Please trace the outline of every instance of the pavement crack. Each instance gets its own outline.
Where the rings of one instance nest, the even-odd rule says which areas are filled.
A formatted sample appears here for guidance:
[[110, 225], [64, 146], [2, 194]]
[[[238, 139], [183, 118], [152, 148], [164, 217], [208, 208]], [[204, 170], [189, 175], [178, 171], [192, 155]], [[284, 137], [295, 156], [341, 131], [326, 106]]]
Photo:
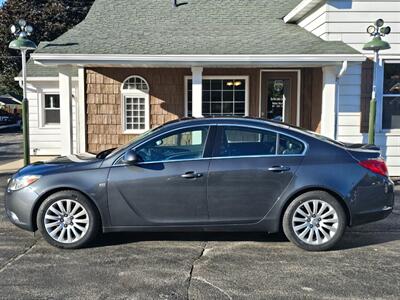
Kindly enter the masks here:
[[204, 244], [203, 242], [201, 253], [196, 257], [192, 263], [192, 264], [189, 275], [187, 287], [187, 299], [190, 299], [190, 290], [191, 284], [193, 277], [193, 273], [195, 265], [203, 256], [207, 247], [207, 243], [209, 242], [205, 242]]
[[15, 262], [19, 260], [27, 254], [34, 249], [38, 242], [40, 238], [36, 239], [35, 240], [30, 246], [29, 246], [22, 251], [23, 252], [12, 257], [3, 264], [0, 268], [0, 274], [5, 270], [11, 265]]

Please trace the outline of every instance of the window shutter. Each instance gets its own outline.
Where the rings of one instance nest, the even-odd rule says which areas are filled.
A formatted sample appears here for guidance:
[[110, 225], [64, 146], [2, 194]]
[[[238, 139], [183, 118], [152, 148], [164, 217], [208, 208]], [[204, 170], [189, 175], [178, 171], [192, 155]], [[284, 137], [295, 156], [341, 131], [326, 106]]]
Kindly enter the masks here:
[[362, 70], [361, 93], [360, 105], [361, 111], [361, 120], [360, 129], [361, 133], [367, 133], [369, 126], [369, 109], [373, 86], [373, 67], [374, 63], [371, 59], [367, 59], [362, 65]]

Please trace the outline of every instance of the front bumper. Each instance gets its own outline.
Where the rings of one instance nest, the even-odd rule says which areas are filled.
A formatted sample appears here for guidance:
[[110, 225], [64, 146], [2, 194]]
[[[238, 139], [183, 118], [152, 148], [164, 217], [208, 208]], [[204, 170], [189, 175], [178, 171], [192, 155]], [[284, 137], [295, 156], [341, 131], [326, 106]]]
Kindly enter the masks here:
[[11, 222], [22, 229], [27, 230], [32, 232], [36, 230], [33, 220], [34, 207], [39, 197], [37, 193], [33, 191], [29, 186], [25, 188], [17, 191], [9, 191], [8, 188], [5, 192], [5, 207], [6, 213]]

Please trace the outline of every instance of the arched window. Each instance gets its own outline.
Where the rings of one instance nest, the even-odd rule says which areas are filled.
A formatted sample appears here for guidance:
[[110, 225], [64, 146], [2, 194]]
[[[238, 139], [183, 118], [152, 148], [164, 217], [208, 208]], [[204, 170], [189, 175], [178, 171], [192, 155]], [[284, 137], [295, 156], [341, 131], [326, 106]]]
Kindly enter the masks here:
[[139, 76], [130, 76], [123, 82], [121, 91], [122, 95], [122, 99], [123, 123], [124, 133], [137, 134], [142, 133], [150, 129], [149, 98], [149, 86], [145, 79]]

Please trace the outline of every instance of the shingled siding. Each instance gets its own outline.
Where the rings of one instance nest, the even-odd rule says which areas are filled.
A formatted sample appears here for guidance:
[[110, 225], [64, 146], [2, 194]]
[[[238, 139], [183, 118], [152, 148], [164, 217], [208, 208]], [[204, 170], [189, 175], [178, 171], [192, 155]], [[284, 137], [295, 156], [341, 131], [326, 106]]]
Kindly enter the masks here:
[[87, 135], [88, 151], [94, 153], [126, 143], [132, 139], [136, 135], [123, 134], [121, 112], [121, 84], [128, 77], [132, 75], [139, 75], [146, 79], [150, 87], [150, 111], [151, 115], [150, 122], [152, 128], [167, 122], [184, 116], [184, 76], [192, 74], [189, 69], [139, 69], [117, 68], [94, 68], [86, 70], [87, 130]]

